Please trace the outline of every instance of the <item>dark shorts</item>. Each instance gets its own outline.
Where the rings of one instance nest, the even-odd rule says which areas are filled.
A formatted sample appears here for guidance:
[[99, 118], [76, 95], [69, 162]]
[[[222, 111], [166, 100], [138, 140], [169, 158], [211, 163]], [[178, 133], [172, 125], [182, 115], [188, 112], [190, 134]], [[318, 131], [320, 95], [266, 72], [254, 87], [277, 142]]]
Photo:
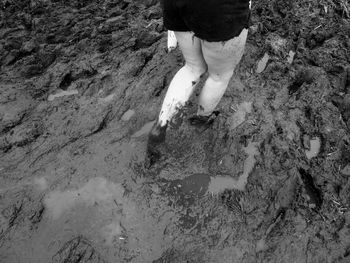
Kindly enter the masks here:
[[250, 15], [249, 0], [161, 0], [163, 11], [164, 26], [169, 30], [176, 31], [192, 31], [198, 38], [212, 42], [217, 42], [226, 41], [239, 35], [244, 28], [248, 28]]

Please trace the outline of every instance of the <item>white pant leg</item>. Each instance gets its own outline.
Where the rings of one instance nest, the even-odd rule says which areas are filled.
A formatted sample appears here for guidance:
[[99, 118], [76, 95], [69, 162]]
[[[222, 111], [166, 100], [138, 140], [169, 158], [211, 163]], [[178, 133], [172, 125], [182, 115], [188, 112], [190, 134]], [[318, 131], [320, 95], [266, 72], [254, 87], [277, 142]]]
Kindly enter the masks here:
[[159, 117], [158, 123], [161, 127], [167, 124], [177, 112], [179, 108], [183, 107], [190, 97], [193, 92], [196, 85], [199, 81], [200, 77], [207, 71], [207, 67], [203, 57], [201, 46], [201, 41], [190, 32], [175, 32], [175, 35], [186, 62], [185, 66], [178, 71], [172, 80], [165, 96]]
[[201, 92], [199, 99], [199, 106], [198, 115], [210, 115], [218, 104], [225, 92], [235, 69], [243, 55], [246, 41], [248, 33], [248, 29], [243, 29], [239, 36], [225, 42], [212, 42], [202, 41], [202, 49], [203, 55], [208, 67], [209, 76]]

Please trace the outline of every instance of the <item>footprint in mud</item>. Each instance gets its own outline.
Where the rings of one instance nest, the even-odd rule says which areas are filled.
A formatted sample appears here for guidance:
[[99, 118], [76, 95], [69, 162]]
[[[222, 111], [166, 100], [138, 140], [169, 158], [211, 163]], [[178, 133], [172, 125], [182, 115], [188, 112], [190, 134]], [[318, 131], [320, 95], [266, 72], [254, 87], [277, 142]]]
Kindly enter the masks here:
[[299, 170], [300, 176], [304, 186], [306, 196], [308, 197], [310, 204], [310, 208], [316, 209], [320, 209], [323, 203], [321, 191], [315, 185], [313, 177], [311, 176], [309, 172], [301, 168], [299, 168]]

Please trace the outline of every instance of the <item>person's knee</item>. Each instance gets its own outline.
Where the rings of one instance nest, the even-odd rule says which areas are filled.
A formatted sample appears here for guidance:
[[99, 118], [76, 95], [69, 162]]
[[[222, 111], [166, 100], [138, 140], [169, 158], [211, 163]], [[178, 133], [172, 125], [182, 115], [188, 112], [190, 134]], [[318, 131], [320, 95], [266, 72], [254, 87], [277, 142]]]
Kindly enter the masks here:
[[234, 71], [235, 70], [230, 70], [225, 72], [219, 73], [215, 72], [215, 73], [209, 71], [209, 79], [210, 77], [213, 81], [218, 82], [228, 83], [233, 75]]
[[204, 75], [207, 71], [207, 66], [205, 65], [192, 65], [187, 63], [186, 62], [185, 67], [196, 79], [198, 79]]

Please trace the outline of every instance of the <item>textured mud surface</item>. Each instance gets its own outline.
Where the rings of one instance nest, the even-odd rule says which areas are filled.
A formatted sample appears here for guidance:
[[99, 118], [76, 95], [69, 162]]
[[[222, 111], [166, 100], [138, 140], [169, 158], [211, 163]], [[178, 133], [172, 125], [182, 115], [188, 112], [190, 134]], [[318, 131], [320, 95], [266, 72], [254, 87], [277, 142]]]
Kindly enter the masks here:
[[[210, 128], [200, 131], [184, 121], [170, 127], [161, 161], [149, 168], [144, 167], [147, 134], [158, 113], [161, 102], [171, 78], [183, 62], [180, 51], [166, 52], [166, 33], [162, 26], [160, 7], [156, 1], [103, 0], [99, 1], [1, 1], [0, 24], [0, 262], [241, 262], [348, 262], [350, 258], [350, 28], [348, 1], [253, 1], [253, 13], [246, 53], [219, 107], [221, 113]], [[183, 119], [196, 109], [196, 96], [193, 97]]]

